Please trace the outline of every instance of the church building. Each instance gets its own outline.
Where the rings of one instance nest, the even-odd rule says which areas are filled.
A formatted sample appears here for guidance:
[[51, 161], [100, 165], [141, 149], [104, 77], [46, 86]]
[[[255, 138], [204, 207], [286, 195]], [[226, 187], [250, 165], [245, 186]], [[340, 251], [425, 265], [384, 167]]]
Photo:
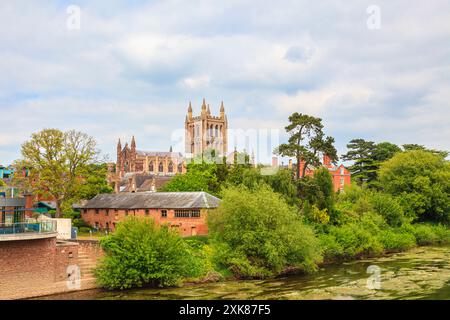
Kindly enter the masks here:
[[206, 103], [204, 98], [201, 107], [201, 112], [199, 116], [193, 116], [193, 111], [191, 103], [189, 103], [188, 112], [185, 121], [185, 152], [195, 157], [195, 156], [203, 154], [205, 151], [214, 149], [214, 150], [218, 151], [218, 155], [227, 155], [228, 148], [227, 144], [228, 122], [223, 102], [221, 103], [219, 116], [212, 116], [209, 104]]

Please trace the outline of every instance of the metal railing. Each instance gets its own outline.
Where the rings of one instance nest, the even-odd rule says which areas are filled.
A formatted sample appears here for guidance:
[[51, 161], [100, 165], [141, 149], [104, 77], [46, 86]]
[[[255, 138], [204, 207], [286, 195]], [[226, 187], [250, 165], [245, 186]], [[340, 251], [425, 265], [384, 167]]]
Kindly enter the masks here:
[[20, 234], [25, 233], [51, 233], [56, 232], [57, 228], [56, 227], [56, 221], [38, 221], [40, 222], [26, 223], [28, 222], [12, 223], [0, 223], [0, 235]]

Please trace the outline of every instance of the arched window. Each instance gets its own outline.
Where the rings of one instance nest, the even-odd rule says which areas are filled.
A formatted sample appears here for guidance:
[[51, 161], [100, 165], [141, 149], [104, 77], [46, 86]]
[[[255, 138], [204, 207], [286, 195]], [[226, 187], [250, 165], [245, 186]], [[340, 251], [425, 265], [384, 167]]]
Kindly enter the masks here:
[[168, 172], [173, 172], [173, 164], [171, 160], [168, 167]]
[[182, 169], [183, 167], [181, 162], [179, 165], [178, 163], [178, 170], [177, 168], [178, 173], [182, 173]]
[[216, 125], [215, 128], [215, 136], [218, 137], [219, 136], [218, 131], [218, 125]]
[[222, 124], [219, 128], [219, 136], [222, 137]]
[[151, 161], [149, 165], [149, 172], [154, 172], [154, 161]]
[[164, 170], [163, 167], [163, 163], [161, 162], [160, 161], [158, 171], [161, 172], [165, 171]]

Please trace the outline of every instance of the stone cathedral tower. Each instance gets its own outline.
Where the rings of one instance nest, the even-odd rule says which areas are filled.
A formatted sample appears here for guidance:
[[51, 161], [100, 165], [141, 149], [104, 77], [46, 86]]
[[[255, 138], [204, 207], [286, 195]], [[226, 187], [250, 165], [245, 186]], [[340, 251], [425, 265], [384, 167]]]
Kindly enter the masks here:
[[209, 149], [214, 149], [218, 151], [219, 155], [227, 155], [227, 142], [228, 124], [223, 102], [221, 103], [219, 116], [211, 116], [210, 105], [206, 103], [204, 98], [201, 108], [201, 112], [199, 116], [193, 116], [191, 101], [189, 104], [188, 111], [185, 122], [185, 152], [193, 154], [195, 156], [200, 154]]

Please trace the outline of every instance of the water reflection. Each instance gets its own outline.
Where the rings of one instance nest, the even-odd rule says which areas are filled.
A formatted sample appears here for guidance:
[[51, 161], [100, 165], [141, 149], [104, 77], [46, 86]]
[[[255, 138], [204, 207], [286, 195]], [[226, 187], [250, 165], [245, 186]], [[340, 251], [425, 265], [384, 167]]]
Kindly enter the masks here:
[[[323, 267], [317, 273], [310, 275], [287, 276], [268, 280], [233, 281], [195, 285], [178, 288], [154, 289], [140, 289], [117, 292], [119, 291], [91, 290], [51, 296], [40, 299], [207, 299], [450, 299], [450, 247], [420, 247], [407, 252], [394, 254], [384, 257], [354, 261], [337, 265]], [[380, 289], [368, 289], [366, 280], [372, 275], [367, 273], [367, 269], [371, 264], [380, 267]]]

